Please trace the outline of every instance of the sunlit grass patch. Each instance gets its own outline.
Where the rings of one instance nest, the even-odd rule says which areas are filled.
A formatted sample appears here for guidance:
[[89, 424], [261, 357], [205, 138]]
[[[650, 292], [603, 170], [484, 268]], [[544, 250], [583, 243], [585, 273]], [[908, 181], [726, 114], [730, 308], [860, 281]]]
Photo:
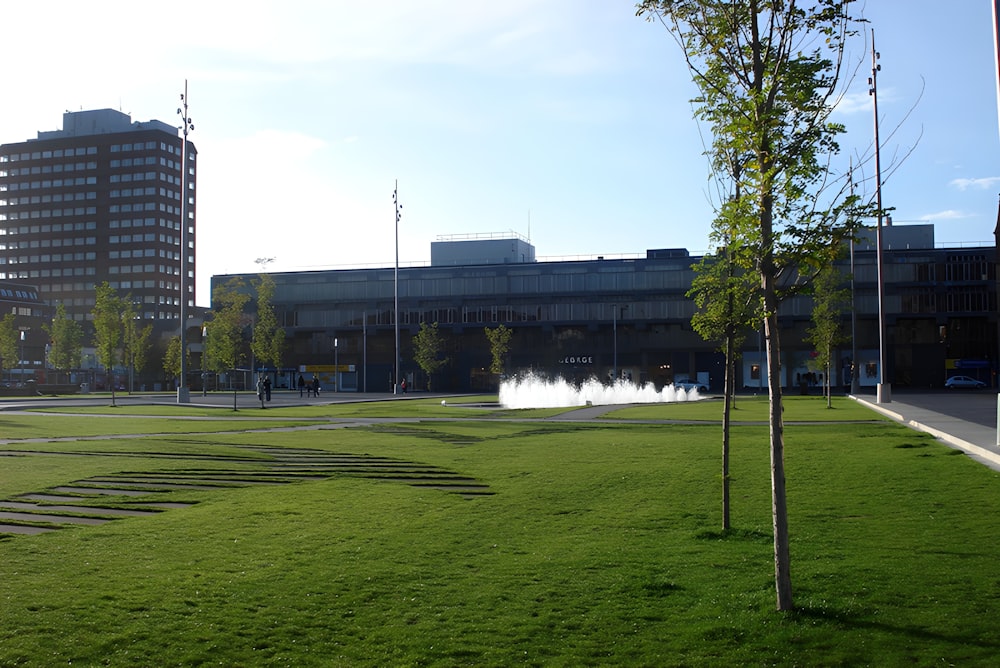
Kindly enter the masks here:
[[296, 484], [168, 493], [195, 506], [40, 536], [0, 539], [0, 664], [155, 665], [169, 664], [288, 665], [814, 665], [991, 664], [1000, 648], [992, 611], [999, 592], [994, 541], [1000, 526], [1000, 476], [923, 435], [884, 421], [787, 425], [786, 457], [796, 612], [775, 613], [767, 426], [736, 426], [732, 446], [732, 530], [721, 530], [721, 451], [719, 425], [426, 420], [421, 422], [290, 431], [184, 435], [102, 442], [108, 456], [80, 456], [89, 444], [58, 444], [64, 453], [6, 459], [0, 473], [4, 496], [122, 470], [192, 466], [153, 456], [166, 451], [189, 457], [261, 448], [374, 456], [445, 468], [487, 483], [493, 494], [473, 499], [394, 481], [339, 475]]

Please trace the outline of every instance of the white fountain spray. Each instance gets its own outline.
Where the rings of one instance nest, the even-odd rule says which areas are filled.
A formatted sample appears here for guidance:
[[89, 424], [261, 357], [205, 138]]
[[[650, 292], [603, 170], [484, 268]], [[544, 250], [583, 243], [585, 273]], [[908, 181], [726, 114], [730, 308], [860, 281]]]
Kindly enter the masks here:
[[658, 403], [696, 401], [702, 398], [696, 388], [686, 390], [669, 384], [658, 392], [651, 382], [641, 386], [623, 379], [611, 385], [605, 385], [593, 377], [578, 387], [562, 379], [549, 380], [529, 374], [525, 376], [500, 382], [499, 403], [505, 408], [517, 409], [526, 408], [549, 408], [583, 406], [588, 404], [597, 405], [612, 405], [642, 403]]

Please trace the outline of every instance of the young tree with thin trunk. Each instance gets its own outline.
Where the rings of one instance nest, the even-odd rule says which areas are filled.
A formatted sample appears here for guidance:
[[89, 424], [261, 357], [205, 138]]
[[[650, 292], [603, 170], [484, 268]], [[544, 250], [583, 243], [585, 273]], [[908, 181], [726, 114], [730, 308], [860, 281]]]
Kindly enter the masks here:
[[510, 341], [513, 331], [503, 324], [499, 324], [496, 328], [485, 328], [485, 332], [490, 345], [490, 349], [492, 358], [490, 369], [491, 373], [499, 376], [503, 374], [505, 370], [505, 363], [510, 347]]
[[19, 331], [16, 324], [14, 313], [6, 313], [0, 320], [0, 361], [8, 372], [8, 381], [11, 377], [11, 370], [15, 365], [19, 357]]
[[832, 408], [831, 372], [833, 364], [834, 347], [846, 340], [843, 328], [843, 316], [851, 306], [850, 291], [845, 285], [845, 275], [834, 265], [830, 265], [818, 273], [812, 283], [813, 310], [811, 327], [807, 329], [807, 340], [815, 346], [816, 354], [814, 362], [824, 373], [824, 392], [827, 402], [827, 408]]
[[855, 202], [847, 194], [847, 179], [834, 174], [827, 161], [839, 150], [835, 137], [845, 129], [829, 119], [837, 97], [845, 41], [850, 33], [849, 0], [643, 0], [637, 13], [662, 23], [678, 40], [699, 92], [694, 115], [711, 127], [710, 158], [715, 169], [729, 156], [743, 156], [738, 176], [741, 206], [752, 214], [733, 219], [732, 238], [746, 248], [747, 269], [756, 272], [760, 285], [767, 356], [776, 608], [782, 611], [793, 609], [784, 456], [781, 362], [777, 309], [783, 297], [807, 284], [808, 275], [831, 261], [836, 241], [852, 233], [843, 215]]
[[133, 382], [135, 373], [141, 373], [145, 367], [149, 350], [151, 346], [150, 338], [152, 331], [152, 323], [142, 326], [137, 306], [127, 299], [126, 310], [123, 314], [123, 324], [124, 328], [123, 341], [123, 358], [127, 363], [130, 369], [129, 388], [130, 393], [134, 391]]
[[114, 370], [121, 360], [124, 333], [123, 318], [128, 309], [128, 305], [106, 281], [96, 287], [95, 305], [93, 311], [93, 324], [95, 332], [95, 350], [98, 361], [103, 365], [106, 371], [108, 384], [111, 390], [112, 406], [116, 406]]
[[57, 306], [51, 325], [43, 326], [50, 339], [51, 345], [48, 357], [48, 361], [55, 370], [67, 372], [80, 365], [83, 336], [83, 330], [79, 323], [67, 315], [65, 305], [60, 302]]
[[274, 279], [268, 274], [261, 274], [256, 286], [257, 292], [257, 316], [253, 331], [253, 339], [251, 345], [253, 353], [258, 360], [275, 368], [276, 370], [280, 368], [285, 337], [285, 330], [279, 326], [273, 304], [275, 285]]
[[449, 362], [448, 358], [442, 355], [444, 348], [444, 341], [438, 327], [437, 321], [430, 325], [421, 321], [419, 333], [413, 337], [414, 359], [427, 376], [427, 390], [432, 391], [432, 375]]
[[[174, 336], [169, 341], [166, 348], [163, 359], [163, 368], [168, 377], [176, 382], [180, 379], [181, 367], [181, 344], [179, 336]], [[188, 358], [186, 366], [190, 367], [190, 352], [188, 352]]]
[[[216, 286], [212, 296], [213, 308], [211, 312], [212, 317], [205, 325], [206, 332], [205, 353], [208, 368], [217, 373], [225, 373], [234, 371], [244, 356], [244, 347], [243, 334], [245, 323], [244, 308], [251, 298], [244, 290], [244, 284], [240, 278], [234, 278], [223, 284]], [[237, 393], [234, 385], [234, 410], [237, 410]]]
[[[745, 332], [760, 320], [759, 287], [753, 274], [744, 270], [736, 258], [740, 250], [729, 240], [716, 256], [706, 256], [692, 268], [697, 272], [687, 296], [694, 299], [697, 310], [692, 318], [692, 326], [705, 340], [720, 342], [725, 356], [725, 374], [723, 407], [722, 508], [722, 527], [724, 532], [731, 530], [730, 477], [730, 445], [731, 415], [735, 401], [735, 360], [745, 338]], [[735, 213], [723, 211], [722, 217]], [[721, 227], [723, 223], [717, 222], [715, 227]]]

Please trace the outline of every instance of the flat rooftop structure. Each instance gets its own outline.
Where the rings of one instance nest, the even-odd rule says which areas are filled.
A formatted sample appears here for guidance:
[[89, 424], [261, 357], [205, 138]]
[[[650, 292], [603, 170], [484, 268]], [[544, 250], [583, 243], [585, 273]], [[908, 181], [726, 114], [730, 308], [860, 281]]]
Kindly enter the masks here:
[[532, 263], [536, 261], [534, 246], [526, 239], [513, 232], [464, 235], [439, 236], [437, 241], [431, 243], [431, 265], [435, 267], [476, 265]]

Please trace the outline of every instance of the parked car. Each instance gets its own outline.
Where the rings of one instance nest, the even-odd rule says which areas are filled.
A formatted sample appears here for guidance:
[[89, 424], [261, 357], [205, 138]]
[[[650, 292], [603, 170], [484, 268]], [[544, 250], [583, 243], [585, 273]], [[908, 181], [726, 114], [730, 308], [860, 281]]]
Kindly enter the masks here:
[[683, 389], [687, 391], [696, 390], [702, 393], [707, 393], [709, 390], [707, 384], [689, 381], [679, 381], [674, 383], [674, 386], [679, 389]]
[[945, 387], [951, 389], [982, 389], [986, 387], [986, 383], [977, 379], [966, 376], [952, 376], [947, 379], [945, 383]]

